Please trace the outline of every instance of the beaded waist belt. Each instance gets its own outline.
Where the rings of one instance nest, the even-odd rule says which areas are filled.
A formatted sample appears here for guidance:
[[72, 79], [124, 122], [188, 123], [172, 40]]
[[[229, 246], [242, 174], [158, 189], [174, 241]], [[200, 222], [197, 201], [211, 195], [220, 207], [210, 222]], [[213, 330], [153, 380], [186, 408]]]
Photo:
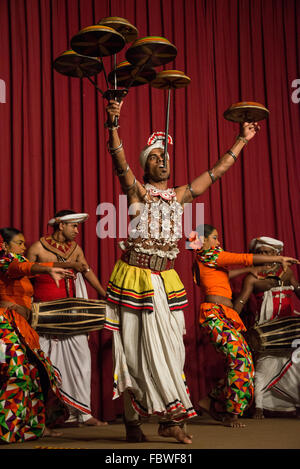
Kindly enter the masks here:
[[174, 269], [175, 259], [171, 260], [159, 256], [155, 254], [151, 255], [143, 253], [139, 253], [133, 250], [122, 254], [121, 259], [128, 264], [134, 266], [159, 272], [172, 269]]

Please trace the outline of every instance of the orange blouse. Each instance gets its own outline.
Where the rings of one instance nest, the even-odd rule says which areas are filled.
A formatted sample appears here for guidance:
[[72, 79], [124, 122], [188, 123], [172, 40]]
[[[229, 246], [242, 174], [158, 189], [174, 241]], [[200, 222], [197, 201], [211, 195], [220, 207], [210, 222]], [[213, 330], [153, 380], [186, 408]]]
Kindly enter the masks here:
[[[28, 277], [32, 276], [31, 271], [32, 266], [34, 263], [28, 261], [20, 262], [16, 259], [10, 263], [6, 272], [0, 271], [0, 301], [5, 301], [24, 306], [30, 309], [31, 307], [33, 292], [33, 287]], [[25, 318], [13, 310], [8, 310], [4, 307], [0, 307], [0, 313], [4, 315], [10, 322], [14, 322], [30, 348], [40, 348], [38, 335], [31, 327]], [[53, 263], [42, 263], [40, 265], [53, 266]]]
[[[227, 252], [220, 249], [216, 251], [211, 250], [207, 251], [198, 251], [196, 261], [199, 270], [197, 274], [194, 274], [194, 279], [198, 275], [200, 286], [205, 296], [212, 295], [222, 296], [232, 300], [232, 291], [230, 285], [227, 267], [231, 265], [239, 265], [248, 266], [253, 265], [253, 254], [242, 254]], [[246, 330], [244, 325], [237, 312], [228, 306], [222, 305], [225, 316], [233, 321], [237, 329]], [[214, 303], [201, 303], [199, 322], [202, 324], [211, 313]], [[209, 256], [213, 253], [213, 256]], [[205, 255], [207, 252], [208, 256]]]
[[231, 300], [232, 298], [232, 292], [229, 280], [228, 271], [224, 268], [233, 265], [239, 265], [248, 266], [253, 265], [253, 254], [242, 254], [220, 251], [217, 257], [213, 262], [214, 266], [211, 266], [205, 263], [201, 262], [200, 258], [197, 254], [197, 262], [199, 270], [200, 284], [201, 287], [205, 296], [210, 295], [216, 295], [225, 297]]

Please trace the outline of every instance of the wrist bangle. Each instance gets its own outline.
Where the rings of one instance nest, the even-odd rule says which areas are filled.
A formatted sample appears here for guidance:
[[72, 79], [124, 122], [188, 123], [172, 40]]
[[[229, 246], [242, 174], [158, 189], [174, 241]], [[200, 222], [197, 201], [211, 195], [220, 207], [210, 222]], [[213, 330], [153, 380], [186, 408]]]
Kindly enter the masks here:
[[242, 140], [245, 145], [247, 145], [249, 141], [244, 137], [240, 135], [237, 137], [237, 140]]
[[233, 158], [236, 162], [237, 159], [237, 156], [231, 151], [233, 150], [228, 150], [227, 153], [228, 154], [233, 157]]
[[118, 147], [114, 148], [113, 148], [109, 146], [109, 142], [107, 142], [107, 148], [109, 152], [109, 153], [113, 154], [119, 152], [117, 151], [121, 151], [122, 147], [123, 149], [122, 141], [121, 141]]
[[197, 196], [196, 195], [193, 189], [192, 188], [190, 182], [187, 186], [187, 188], [190, 192], [193, 198]]
[[215, 183], [217, 179], [216, 178], [213, 173], [212, 170], [208, 170], [208, 173], [212, 181], [212, 183]]

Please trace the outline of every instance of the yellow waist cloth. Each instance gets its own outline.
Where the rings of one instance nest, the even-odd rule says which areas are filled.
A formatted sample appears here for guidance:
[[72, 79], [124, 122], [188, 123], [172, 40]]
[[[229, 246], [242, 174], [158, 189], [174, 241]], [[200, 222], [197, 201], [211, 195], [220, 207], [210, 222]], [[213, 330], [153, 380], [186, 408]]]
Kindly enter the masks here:
[[153, 298], [154, 292], [150, 274], [160, 275], [164, 283], [165, 290], [168, 300], [170, 310], [181, 309], [187, 305], [187, 299], [184, 287], [177, 273], [174, 269], [163, 271], [159, 273], [154, 273], [149, 269], [145, 269], [130, 265], [120, 259], [116, 264], [110, 278], [107, 290], [107, 300], [112, 303], [122, 306], [126, 306], [133, 309], [146, 310], [153, 311]]

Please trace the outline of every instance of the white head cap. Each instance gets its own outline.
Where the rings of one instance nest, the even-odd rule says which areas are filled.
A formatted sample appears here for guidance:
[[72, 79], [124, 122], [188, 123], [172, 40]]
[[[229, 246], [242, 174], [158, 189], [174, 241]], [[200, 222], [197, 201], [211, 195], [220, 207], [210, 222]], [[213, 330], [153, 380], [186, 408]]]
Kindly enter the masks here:
[[[147, 142], [147, 144], [143, 149], [140, 154], [140, 163], [143, 169], [145, 169], [146, 162], [149, 155], [153, 148], [159, 148], [164, 149], [165, 147], [165, 132], [154, 132], [149, 138]], [[172, 136], [168, 135], [168, 144], [173, 144]], [[169, 155], [167, 152], [167, 157], [169, 160]]]
[[273, 238], [267, 237], [258, 237], [260, 238], [255, 238], [250, 242], [249, 251], [254, 253], [258, 251], [256, 250], [261, 247], [266, 247], [274, 249], [278, 254], [283, 250], [284, 244], [282, 241]]
[[48, 221], [48, 225], [52, 226], [56, 224], [61, 222], [68, 223], [81, 223], [87, 220], [89, 216], [87, 213], [76, 213], [72, 214], [69, 214], [58, 217], [53, 218]]

